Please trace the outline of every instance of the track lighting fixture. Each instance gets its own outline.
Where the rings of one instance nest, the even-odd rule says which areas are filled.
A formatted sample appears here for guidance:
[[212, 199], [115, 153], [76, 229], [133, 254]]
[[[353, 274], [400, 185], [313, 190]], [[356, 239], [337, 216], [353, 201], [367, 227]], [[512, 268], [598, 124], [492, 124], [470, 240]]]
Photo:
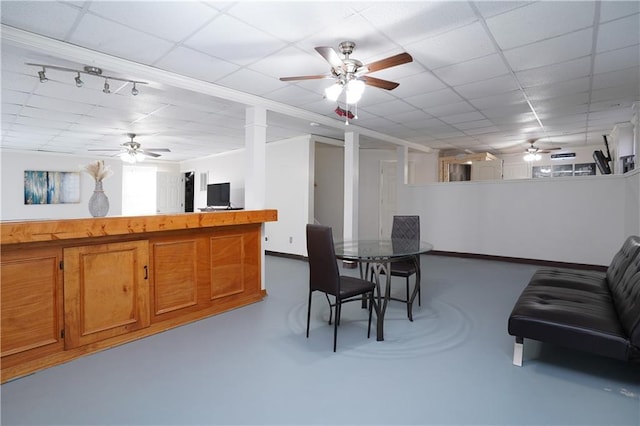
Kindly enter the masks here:
[[43, 67], [42, 71], [38, 71], [38, 74], [40, 82], [43, 83], [47, 81], [48, 81], [48, 79], [45, 74], [45, 68]]
[[136, 97], [139, 93], [138, 84], [148, 84], [147, 82], [116, 77], [102, 74], [102, 69], [94, 66], [84, 66], [83, 70], [78, 70], [69, 68], [51, 65], [30, 63], [26, 63], [26, 65], [42, 68], [42, 70], [37, 72], [41, 84], [49, 80], [45, 74], [48, 69], [53, 70], [77, 74], [74, 78], [76, 87], [83, 87], [85, 82], [81, 78], [81, 74], [97, 77], [106, 79], [105, 80], [102, 91], [107, 94], [111, 92], [109, 80], [121, 81], [123, 82], [132, 84], [131, 94]]

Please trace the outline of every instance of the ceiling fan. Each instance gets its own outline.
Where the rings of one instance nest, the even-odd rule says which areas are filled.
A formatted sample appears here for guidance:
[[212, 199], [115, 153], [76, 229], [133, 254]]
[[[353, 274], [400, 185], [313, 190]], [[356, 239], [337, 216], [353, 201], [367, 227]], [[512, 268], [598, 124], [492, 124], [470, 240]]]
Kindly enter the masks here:
[[349, 90], [353, 82], [361, 82], [352, 86], [360, 85], [362, 91], [364, 85], [375, 87], [388, 90], [392, 90], [399, 86], [399, 83], [368, 76], [367, 74], [410, 62], [414, 59], [409, 54], [405, 52], [380, 60], [365, 65], [360, 61], [350, 57], [355, 47], [354, 41], [344, 41], [339, 44], [340, 53], [343, 55], [343, 59], [332, 47], [315, 47], [315, 49], [331, 66], [330, 74], [286, 77], [279, 78], [282, 81], [292, 81], [322, 79], [334, 79], [336, 83], [334, 91], [335, 92], [335, 99], [331, 99], [330, 93], [326, 92], [328, 98], [335, 101], [344, 88], [347, 87], [347, 105], [356, 102], [349, 102]]
[[540, 139], [530, 139], [526, 142], [530, 144], [530, 146], [525, 149], [525, 153], [534, 155], [537, 154], [549, 153], [550, 151], [563, 149], [561, 147], [545, 148], [540, 148], [533, 145]]
[[92, 149], [88, 151], [119, 151], [119, 155], [123, 161], [134, 163], [137, 161], [143, 161], [145, 157], [159, 158], [162, 155], [156, 152], [171, 152], [170, 149], [164, 148], [152, 148], [142, 149], [141, 144], [134, 140], [136, 133], [129, 133], [128, 136], [131, 140], [121, 144], [120, 148]]

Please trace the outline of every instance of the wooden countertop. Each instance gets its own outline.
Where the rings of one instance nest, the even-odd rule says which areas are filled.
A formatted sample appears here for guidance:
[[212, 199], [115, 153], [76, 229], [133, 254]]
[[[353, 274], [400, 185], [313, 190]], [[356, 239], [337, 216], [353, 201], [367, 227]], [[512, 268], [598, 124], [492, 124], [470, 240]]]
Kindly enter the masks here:
[[94, 218], [50, 220], [18, 221], [8, 221], [0, 222], [0, 241], [1, 245], [38, 242], [120, 235], [201, 228], [249, 224], [277, 221], [277, 210], [273, 209], [265, 210], [239, 210], [142, 216], [125, 216]]

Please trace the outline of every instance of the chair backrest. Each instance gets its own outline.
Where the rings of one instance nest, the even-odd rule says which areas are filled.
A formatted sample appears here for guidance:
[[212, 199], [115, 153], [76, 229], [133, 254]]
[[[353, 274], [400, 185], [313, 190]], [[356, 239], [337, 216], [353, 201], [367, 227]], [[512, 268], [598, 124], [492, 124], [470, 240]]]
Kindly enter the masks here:
[[393, 217], [393, 222], [391, 236], [393, 240], [395, 238], [404, 239], [420, 240], [420, 218], [416, 215], [397, 215]]
[[308, 224], [306, 229], [307, 239], [307, 247], [310, 276], [310, 290], [319, 290], [335, 296], [339, 293], [339, 284], [340, 280], [339, 271], [335, 255], [335, 252], [331, 228], [326, 226]]
[[628, 265], [621, 278], [613, 284], [610, 284], [611, 295], [622, 327], [627, 334], [632, 345], [640, 349], [640, 256], [636, 256]]

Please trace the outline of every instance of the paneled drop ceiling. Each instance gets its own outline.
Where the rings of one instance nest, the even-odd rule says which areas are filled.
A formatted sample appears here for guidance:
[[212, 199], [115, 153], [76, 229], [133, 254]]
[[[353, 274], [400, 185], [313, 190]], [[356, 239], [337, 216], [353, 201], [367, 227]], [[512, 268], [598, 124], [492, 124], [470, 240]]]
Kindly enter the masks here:
[[[540, 138], [540, 147], [598, 145], [617, 123], [629, 122], [633, 114], [632, 105], [640, 101], [640, 1], [542, 1], [538, 2], [482, 1], [345, 2], [47, 1], [2, 1], [2, 148], [62, 152], [86, 156], [89, 149], [118, 148], [132, 131], [143, 146], [172, 149], [161, 159], [180, 161], [244, 147], [245, 108], [255, 105], [268, 108], [268, 141], [312, 133], [339, 140], [346, 130], [360, 131], [363, 148], [408, 144], [411, 148], [500, 153], [523, 152], [528, 138]], [[322, 97], [331, 80], [281, 82], [278, 77], [329, 73], [330, 65], [313, 49], [317, 46], [337, 47], [345, 39], [357, 43], [352, 56], [366, 64], [405, 51], [413, 56], [413, 62], [370, 74], [401, 84], [392, 92], [368, 86], [357, 109], [358, 117], [348, 128], [334, 112], [336, 105]], [[150, 82], [139, 86], [140, 94], [132, 97], [130, 84], [111, 82], [112, 94], [102, 94], [104, 79], [84, 75], [85, 86], [76, 89], [72, 74], [48, 69], [46, 83], [39, 83], [37, 69], [24, 63], [41, 63], [79, 69], [86, 65], [102, 67], [104, 74]]]

